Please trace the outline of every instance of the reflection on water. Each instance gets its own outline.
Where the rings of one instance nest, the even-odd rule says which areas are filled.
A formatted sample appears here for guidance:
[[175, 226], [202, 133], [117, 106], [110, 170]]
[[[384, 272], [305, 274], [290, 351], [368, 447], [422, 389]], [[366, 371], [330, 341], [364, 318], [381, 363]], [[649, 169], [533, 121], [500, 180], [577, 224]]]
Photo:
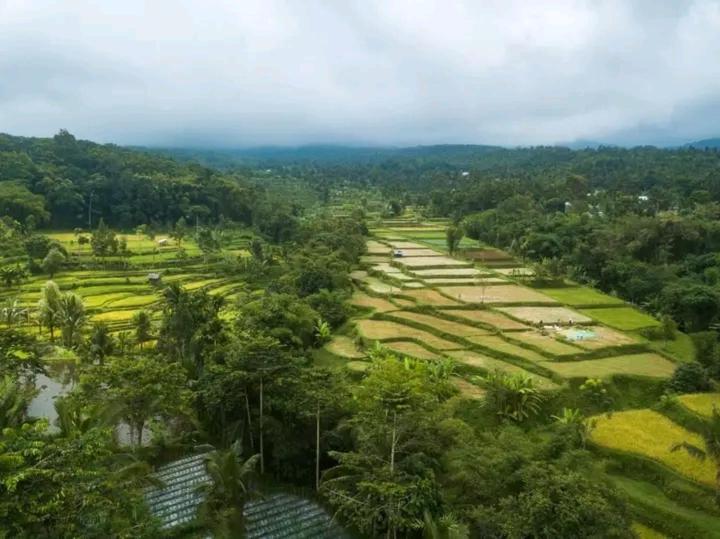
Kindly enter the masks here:
[[35, 378], [35, 386], [38, 390], [38, 393], [31, 403], [28, 409], [28, 414], [33, 417], [42, 418], [47, 419], [50, 425], [50, 430], [58, 430], [55, 426], [55, 421], [57, 418], [57, 413], [54, 406], [55, 400], [58, 396], [64, 395], [71, 391], [75, 383], [75, 368], [74, 364], [68, 363], [53, 363], [47, 367], [47, 374], [38, 374]]

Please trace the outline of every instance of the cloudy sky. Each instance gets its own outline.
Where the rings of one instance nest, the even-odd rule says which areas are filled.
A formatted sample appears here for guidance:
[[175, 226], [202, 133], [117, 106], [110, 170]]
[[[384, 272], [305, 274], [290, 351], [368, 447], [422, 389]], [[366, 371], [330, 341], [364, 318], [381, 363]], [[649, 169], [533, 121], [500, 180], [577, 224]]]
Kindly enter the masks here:
[[316, 143], [406, 145], [440, 143], [540, 144], [582, 139], [631, 144], [642, 143], [669, 144], [720, 135], [720, 0], [587, 0], [468, 0], [323, 0], [0, 0], [0, 133], [47, 136], [63, 127], [83, 138], [125, 144], [231, 146], [279, 145]]

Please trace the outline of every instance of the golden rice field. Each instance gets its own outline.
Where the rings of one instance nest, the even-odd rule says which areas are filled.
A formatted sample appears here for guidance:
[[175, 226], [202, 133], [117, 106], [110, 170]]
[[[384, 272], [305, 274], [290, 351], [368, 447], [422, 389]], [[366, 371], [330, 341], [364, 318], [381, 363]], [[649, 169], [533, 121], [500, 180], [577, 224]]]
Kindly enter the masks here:
[[388, 349], [399, 354], [419, 359], [434, 360], [440, 359], [441, 356], [430, 351], [415, 342], [407, 341], [399, 341], [395, 342], [385, 343], [383, 346]]
[[673, 445], [684, 441], [704, 449], [704, 442], [700, 436], [685, 429], [658, 412], [646, 409], [617, 412], [592, 418], [594, 426], [591, 432], [591, 440], [598, 445], [607, 448], [632, 453], [649, 458], [670, 468], [683, 476], [707, 485], [714, 486], [716, 469], [712, 459], [700, 460], [691, 456], [685, 450], [671, 451]]
[[417, 289], [419, 290], [403, 291], [401, 295], [409, 297], [421, 304], [424, 304], [432, 306], [456, 306], [460, 304], [444, 296], [438, 292], [432, 289]]
[[365, 354], [357, 348], [354, 341], [350, 337], [344, 336], [334, 336], [324, 347], [327, 351], [341, 357], [352, 359], [359, 359], [365, 357]]
[[468, 341], [486, 348], [534, 362], [540, 362], [547, 361], [547, 358], [537, 352], [508, 342], [498, 336], [490, 335], [472, 336], [467, 338]]
[[362, 292], [356, 291], [351, 298], [349, 302], [352, 305], [363, 308], [368, 308], [373, 309], [379, 312], [386, 312], [396, 310], [398, 309], [398, 307], [386, 299], [370, 296]]
[[544, 377], [537, 375], [511, 363], [496, 359], [473, 351], [463, 350], [447, 351], [446, 354], [461, 363], [470, 367], [481, 369], [488, 372], [498, 370], [511, 374], [519, 374], [525, 376], [530, 376], [534, 378], [538, 386], [544, 389], [549, 389], [557, 387], [552, 381]]
[[713, 408], [717, 407], [719, 413], [720, 411], [720, 393], [698, 393], [696, 394], [688, 394], [679, 396], [678, 401], [685, 407], [695, 413], [707, 417], [712, 417]]
[[483, 323], [504, 331], [525, 330], [529, 327], [498, 312], [487, 309], [468, 310], [464, 309], [443, 309], [442, 312], [450, 316], [465, 319], [472, 322]]

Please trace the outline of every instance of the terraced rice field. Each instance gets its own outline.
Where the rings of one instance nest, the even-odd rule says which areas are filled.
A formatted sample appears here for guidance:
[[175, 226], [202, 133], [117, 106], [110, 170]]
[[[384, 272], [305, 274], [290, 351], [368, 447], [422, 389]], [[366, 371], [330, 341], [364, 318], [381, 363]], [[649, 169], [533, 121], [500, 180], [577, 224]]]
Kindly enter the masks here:
[[406, 241], [389, 241], [388, 243], [395, 249], [403, 249], [401, 250], [410, 249], [426, 249], [428, 246], [414, 242]]
[[462, 309], [443, 309], [441, 312], [453, 317], [465, 319], [470, 321], [489, 325], [503, 331], [528, 330], [528, 326], [514, 320], [499, 312], [487, 309], [470, 310]]
[[550, 389], [558, 387], [555, 383], [546, 378], [530, 372], [522, 368], [511, 363], [496, 359], [487, 356], [473, 351], [463, 350], [457, 351], [449, 351], [445, 354], [455, 359], [462, 364], [488, 372], [499, 370], [511, 374], [520, 374], [524, 376], [531, 376], [536, 382], [538, 386], [544, 389]]
[[386, 343], [382, 346], [399, 354], [417, 359], [432, 360], [440, 359], [441, 356], [430, 351], [418, 344], [410, 341], [399, 341], [395, 342]]
[[325, 350], [338, 356], [350, 359], [359, 359], [365, 357], [365, 354], [357, 348], [354, 341], [350, 337], [344, 336], [336, 336], [324, 346]]
[[418, 256], [416, 257], [403, 257], [394, 259], [396, 263], [409, 269], [420, 269], [424, 268], [429, 269], [433, 268], [454, 267], [467, 267], [469, 263], [443, 256]]
[[581, 378], [585, 377], [606, 378], [616, 374], [634, 375], [655, 378], [669, 378], [674, 372], [676, 365], [658, 354], [652, 353], [638, 353], [597, 359], [549, 362], [544, 362], [543, 366], [566, 378]]
[[402, 295], [409, 297], [418, 302], [416, 303], [442, 307], [445, 306], [456, 306], [460, 304], [444, 296], [438, 292], [432, 289], [423, 289], [421, 290], [402, 291]]
[[412, 274], [422, 278], [445, 277], [445, 278], [454, 277], [473, 277], [482, 275], [482, 272], [475, 268], [466, 267], [464, 268], [451, 268], [421, 269], [413, 270]]
[[[559, 336], [567, 339], [577, 346], [587, 350], [595, 350], [609, 347], [638, 344], [640, 341], [634, 336], [611, 329], [604, 326], [593, 325], [595, 326], [583, 326], [582, 329], [574, 328], [566, 328], [556, 332]], [[580, 339], [574, 338], [578, 331], [586, 331], [590, 332], [594, 335]]]
[[561, 303], [567, 304], [575, 307], [580, 306], [609, 305], [620, 305], [625, 304], [621, 299], [601, 293], [590, 288], [582, 287], [568, 287], [566, 288], [546, 288], [540, 289], [541, 292]]
[[484, 348], [489, 349], [533, 362], [542, 362], [547, 360], [548, 358], [542, 355], [537, 352], [506, 341], [499, 336], [489, 335], [482, 335], [480, 336], [473, 336], [467, 337], [468, 341]]
[[348, 303], [360, 307], [373, 309], [379, 312], [385, 312], [397, 310], [397, 306], [385, 299], [370, 296], [362, 292], [355, 292]]
[[631, 331], [659, 325], [657, 320], [637, 310], [630, 307], [620, 307], [616, 308], [605, 308], [585, 309], [580, 312], [603, 324], [622, 330]]
[[697, 394], [692, 394], [682, 395], [678, 397], [678, 401], [685, 407], [696, 414], [706, 417], [712, 417], [713, 409], [717, 408], [720, 413], [720, 393], [699, 393]]
[[446, 285], [457, 285], [474, 284], [478, 283], [478, 279], [474, 278], [428, 278], [423, 280], [427, 285], [435, 286]]
[[570, 323], [588, 323], [592, 321], [588, 316], [585, 316], [578, 312], [565, 307], [547, 307], [525, 306], [523, 307], [499, 307], [498, 310], [516, 318], [532, 324], [553, 324], [566, 325]]
[[524, 344], [530, 345], [539, 348], [548, 353], [557, 356], [565, 356], [585, 353], [583, 349], [561, 342], [550, 335], [544, 334], [538, 331], [527, 331], [525, 332], [517, 332], [507, 337], [512, 340]]
[[464, 337], [475, 335], [487, 335], [489, 332], [483, 329], [447, 320], [431, 315], [405, 311], [397, 311], [390, 315], [394, 318], [398, 318], [421, 324], [435, 330], [454, 335]]
[[451, 287], [447, 286], [438, 288], [441, 292], [458, 300], [467, 303], [556, 303], [554, 300], [532, 289], [512, 284], [507, 285], [477, 286], [455, 286]]
[[704, 448], [704, 442], [700, 436], [685, 429], [658, 412], [646, 409], [618, 412], [593, 418], [595, 425], [591, 432], [591, 440], [600, 446], [615, 450], [631, 453], [648, 458], [661, 464], [688, 478], [710, 486], [715, 485], [715, 466], [712, 459], [699, 460], [691, 456], [684, 450], [674, 451], [669, 450], [675, 443], [686, 442]]
[[471, 399], [480, 399], [484, 398], [486, 391], [482, 388], [458, 376], [454, 376], [451, 380], [453, 384], [460, 392], [464, 397]]
[[439, 350], [450, 350], [462, 348], [462, 345], [438, 337], [428, 332], [398, 323], [384, 320], [376, 320], [364, 319], [357, 321], [356, 326], [361, 336], [367, 339], [380, 341], [393, 340], [416, 340], [432, 348]]

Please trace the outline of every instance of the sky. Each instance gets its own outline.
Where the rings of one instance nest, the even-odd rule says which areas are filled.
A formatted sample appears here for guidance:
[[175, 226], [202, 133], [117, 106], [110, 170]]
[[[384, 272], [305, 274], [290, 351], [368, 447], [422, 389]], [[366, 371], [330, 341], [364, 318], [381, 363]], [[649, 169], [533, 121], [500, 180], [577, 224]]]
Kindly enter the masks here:
[[479, 144], [522, 145], [565, 143], [580, 140], [622, 144], [670, 145], [720, 135], [720, 0], [547, 0], [435, 0], [147, 0], [0, 0], [0, 132], [31, 136], [49, 136], [64, 127], [80, 138], [113, 143], [158, 146], [243, 147], [269, 145], [340, 144], [356, 145]]

